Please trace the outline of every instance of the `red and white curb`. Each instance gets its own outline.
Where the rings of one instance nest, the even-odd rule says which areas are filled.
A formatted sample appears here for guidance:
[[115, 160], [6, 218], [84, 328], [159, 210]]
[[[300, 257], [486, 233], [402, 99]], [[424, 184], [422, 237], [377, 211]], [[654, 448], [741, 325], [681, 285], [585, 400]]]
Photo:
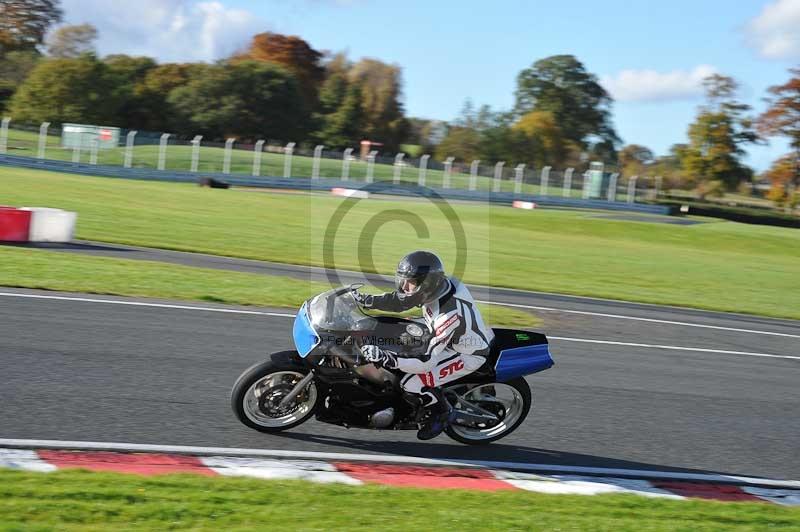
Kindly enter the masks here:
[[[254, 453], [275, 453], [277, 457], [208, 455], [161, 452], [141, 452], [143, 448], [160, 446], [132, 445], [130, 450], [89, 450], [71, 449], [61, 444], [73, 443], [75, 448], [79, 442], [53, 442], [49, 449], [0, 448], [0, 467], [31, 471], [46, 472], [72, 468], [145, 475], [177, 473], [190, 473], [208, 476], [227, 476], [300, 480], [315, 482], [359, 485], [367, 483], [404, 487], [480, 490], [484, 491], [521, 490], [553, 494], [591, 495], [611, 493], [625, 493], [673, 499], [700, 498], [727, 501], [766, 501], [783, 505], [800, 506], [800, 482], [748, 478], [745, 484], [682, 480], [680, 472], [673, 474], [673, 478], [642, 479], [597, 475], [559, 474], [539, 474], [450, 462], [393, 456], [361, 456], [355, 461], [351, 455], [331, 453], [300, 453], [327, 455], [323, 460], [288, 458], [295, 453], [288, 451], [250, 450]], [[438, 465], [417, 465], [414, 461], [434, 462]], [[237, 454], [244, 449], [230, 449]], [[104, 444], [119, 447], [125, 444]]]

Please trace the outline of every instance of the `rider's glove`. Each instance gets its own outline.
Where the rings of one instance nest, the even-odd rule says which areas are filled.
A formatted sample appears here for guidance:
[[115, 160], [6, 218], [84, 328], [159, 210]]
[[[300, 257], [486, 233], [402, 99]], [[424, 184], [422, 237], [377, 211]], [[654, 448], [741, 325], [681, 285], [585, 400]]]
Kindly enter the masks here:
[[372, 307], [373, 299], [374, 296], [367, 294], [363, 294], [356, 289], [352, 289], [351, 292], [354, 298], [359, 305], [365, 308], [369, 308]]
[[366, 360], [382, 366], [388, 369], [397, 369], [397, 355], [393, 352], [382, 348], [376, 345], [364, 345], [361, 349], [363, 355]]

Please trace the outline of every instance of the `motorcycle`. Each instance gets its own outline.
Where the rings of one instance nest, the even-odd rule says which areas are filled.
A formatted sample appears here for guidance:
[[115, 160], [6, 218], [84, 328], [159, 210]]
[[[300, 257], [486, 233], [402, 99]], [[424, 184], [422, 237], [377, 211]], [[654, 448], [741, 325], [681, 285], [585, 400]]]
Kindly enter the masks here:
[[[403, 356], [415, 356], [425, 352], [431, 335], [424, 323], [395, 316], [365, 314], [352, 294], [356, 284], [327, 291], [304, 302], [294, 319], [293, 334], [295, 350], [273, 353], [268, 359], [245, 370], [236, 381], [231, 392], [231, 404], [236, 417], [246, 426], [264, 433], [275, 433], [296, 427], [314, 416], [319, 421], [341, 426], [376, 429], [414, 430], [426, 420], [427, 410], [403, 393], [399, 383], [403, 373], [396, 370], [389, 370], [364, 360], [360, 347], [369, 344], [385, 346]], [[445, 431], [450, 438], [465, 444], [487, 444], [511, 434], [526, 419], [532, 404], [532, 394], [524, 376], [548, 369], [554, 364], [545, 335], [527, 331], [493, 328], [495, 336], [486, 362], [475, 372], [442, 386], [445, 396], [455, 410], [455, 419]]]

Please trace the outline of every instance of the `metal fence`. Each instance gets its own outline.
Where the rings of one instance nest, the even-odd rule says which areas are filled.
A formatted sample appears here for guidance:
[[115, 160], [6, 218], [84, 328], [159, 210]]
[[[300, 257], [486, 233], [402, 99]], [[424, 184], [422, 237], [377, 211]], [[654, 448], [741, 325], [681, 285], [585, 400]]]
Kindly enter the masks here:
[[198, 174], [240, 175], [291, 178], [300, 177], [314, 179], [327, 178], [358, 183], [384, 181], [435, 188], [530, 195], [544, 197], [633, 203], [647, 199], [657, 198], [663, 187], [659, 176], [622, 176], [618, 173], [588, 168], [534, 168], [510, 162], [500, 162], [490, 165], [477, 161], [458, 161], [451, 157], [443, 161], [436, 161], [426, 154], [418, 158], [407, 157], [403, 152], [387, 157], [374, 150], [362, 157], [354, 148], [342, 151], [328, 150], [324, 146], [306, 147], [291, 143], [283, 146], [265, 139], [250, 143], [231, 138], [223, 142], [206, 142], [200, 134], [187, 140], [168, 133], [125, 130], [120, 131], [118, 146], [104, 149], [99, 141], [91, 138], [67, 148], [63, 141], [61, 129], [46, 122], [39, 125], [17, 124], [4, 117], [0, 131], [0, 153], [43, 160], [68, 161], [77, 164], [101, 165], [162, 171], [186, 171]]

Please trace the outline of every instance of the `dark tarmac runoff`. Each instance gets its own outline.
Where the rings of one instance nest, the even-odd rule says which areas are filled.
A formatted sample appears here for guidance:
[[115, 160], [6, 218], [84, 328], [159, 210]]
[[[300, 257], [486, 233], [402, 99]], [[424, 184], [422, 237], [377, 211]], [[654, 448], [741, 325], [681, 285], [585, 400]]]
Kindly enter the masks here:
[[[504, 461], [638, 469], [670, 469], [795, 479], [800, 478], [797, 443], [800, 432], [800, 322], [794, 321], [536, 293], [474, 287], [475, 298], [535, 307], [544, 324], [540, 328], [549, 336], [556, 367], [528, 378], [534, 394], [534, 408], [522, 427], [506, 439], [485, 447], [464, 446], [442, 436], [427, 444], [417, 441], [413, 432], [350, 430], [313, 421], [280, 435], [266, 435], [250, 430], [236, 421], [229, 407], [229, 390], [239, 373], [271, 352], [291, 348], [291, 309], [268, 309], [0, 288], [0, 437], [389, 454], [437, 458]], [[195, 261], [221, 261], [225, 268], [313, 277], [325, 273], [312, 269], [195, 255]], [[171, 262], [188, 261], [187, 254], [157, 251]], [[237, 313], [241, 310], [273, 312], [277, 315]], [[134, 249], [124, 254], [147, 253]]]

